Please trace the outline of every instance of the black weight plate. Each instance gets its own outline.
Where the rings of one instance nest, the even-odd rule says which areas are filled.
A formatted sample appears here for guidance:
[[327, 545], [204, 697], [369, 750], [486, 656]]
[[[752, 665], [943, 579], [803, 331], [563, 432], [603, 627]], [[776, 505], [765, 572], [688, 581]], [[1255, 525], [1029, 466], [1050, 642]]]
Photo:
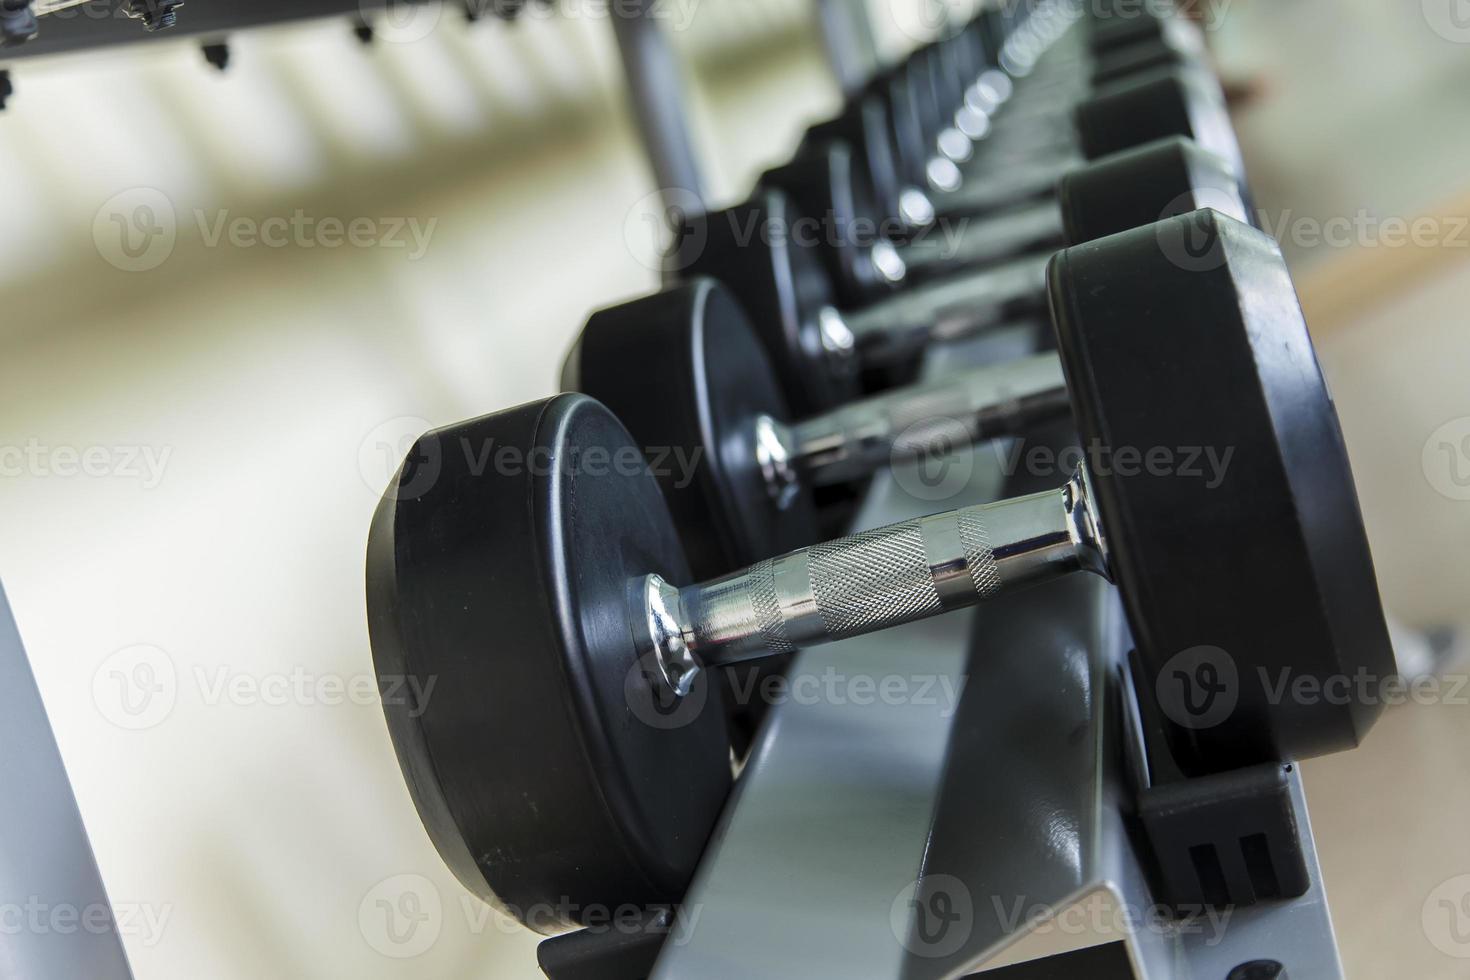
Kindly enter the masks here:
[[1074, 115], [1080, 148], [1088, 159], [1096, 159], [1170, 136], [1186, 136], [1226, 161], [1244, 181], [1244, 166], [1234, 129], [1216, 82], [1205, 71], [1191, 68], [1177, 68], [1146, 73], [1115, 84], [1099, 88], [1093, 97], [1079, 104]]
[[1089, 45], [1093, 51], [1100, 54], [1107, 51], [1148, 41], [1162, 41], [1167, 37], [1169, 30], [1167, 18], [1142, 9], [1123, 9], [1120, 5], [1117, 9], [1101, 12], [1092, 19], [1088, 26], [1090, 34]]
[[1126, 80], [1133, 76], [1152, 70], [1190, 64], [1195, 54], [1172, 43], [1146, 40], [1096, 54], [1091, 74], [1093, 85], [1100, 86]]
[[747, 314], [767, 353], [789, 407], [800, 416], [815, 414], [858, 395], [856, 364], [837, 362], [822, 345], [819, 313], [834, 303], [833, 291], [819, 256], [821, 236], [827, 233], [819, 220], [798, 214], [783, 191], [762, 187], [744, 204], [689, 220], [685, 235], [670, 253], [668, 270], [675, 281], [701, 276], [714, 277], [727, 286]]
[[[366, 576], [370, 636], [392, 740], [419, 814], [441, 856], [467, 888], [542, 932], [557, 932], [602, 909], [673, 902], [681, 896], [731, 785], [723, 711], [700, 709], [711, 690], [702, 675], [688, 699], [666, 714], [653, 700], [631, 639], [629, 582], [650, 571], [680, 585], [690, 580], [674, 528], [658, 489], [623, 427], [604, 407], [583, 395], [563, 395], [428, 433], [419, 439], [375, 514], [369, 539]], [[405, 677], [427, 693], [413, 702], [394, 695]]]
[[856, 164], [852, 147], [845, 140], [833, 139], [818, 143], [806, 142], [788, 163], [763, 173], [758, 183], [781, 190], [801, 214], [820, 218], [824, 232], [817, 241], [817, 251], [841, 307], [854, 307], [893, 290], [894, 284], [880, 278], [872, 250], [884, 222], [865, 168]]
[[1380, 711], [1375, 699], [1295, 695], [1295, 684], [1389, 677], [1395, 667], [1339, 423], [1279, 248], [1267, 235], [1208, 209], [1067, 250], [1054, 257], [1049, 277], [1054, 319], [1083, 441], [1109, 451], [1108, 464], [1089, 467], [1111, 560], [1145, 668], [1139, 694], [1153, 699], [1171, 723], [1171, 742], [1185, 772], [1217, 771], [1282, 758], [1303, 758], [1352, 747], [1365, 735]]
[[853, 100], [841, 115], [813, 126], [805, 133], [799, 153], [835, 140], [844, 142], [855, 151], [857, 163], [874, 197], [877, 213], [885, 215], [900, 215], [902, 187], [892, 146], [889, 139], [886, 102], [877, 95], [867, 94]]
[[1243, 221], [1251, 221], [1238, 182], [1240, 178], [1229, 163], [1185, 137], [1172, 137], [1108, 156], [1063, 176], [1058, 189], [1068, 243], [1083, 243], [1208, 207]]
[[762, 414], [784, 423], [790, 417], [760, 342], [729, 292], [713, 279], [699, 278], [656, 294], [601, 311], [591, 316], [570, 358], [579, 363], [580, 390], [602, 401], [626, 426], [655, 469], [696, 579], [710, 579], [752, 562], [809, 544], [820, 538], [810, 494], [800, 492], [779, 511], [768, 493], [755, 454], [755, 423]]

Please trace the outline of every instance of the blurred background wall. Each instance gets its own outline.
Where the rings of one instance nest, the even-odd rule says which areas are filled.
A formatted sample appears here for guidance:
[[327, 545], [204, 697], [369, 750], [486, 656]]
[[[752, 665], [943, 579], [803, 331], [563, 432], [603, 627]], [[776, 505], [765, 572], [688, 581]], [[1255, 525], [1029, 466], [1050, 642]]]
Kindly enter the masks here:
[[[568, 15], [466, 25], [448, 6], [359, 46], [345, 22], [260, 31], [234, 39], [231, 70], [217, 74], [187, 42], [23, 65], [13, 103], [0, 118], [0, 514], [0, 567], [139, 977], [535, 977], [534, 938], [480, 909], [441, 866], [414, 814], [373, 696], [361, 582], [366, 528], [378, 495], [409, 438], [421, 430], [551, 393], [561, 355], [590, 309], [652, 288], [646, 174], [626, 115], [608, 23], [589, 2]], [[1250, 90], [1238, 119], [1262, 208], [1283, 234], [1341, 411], [1387, 603], [1412, 628], [1454, 627], [1470, 617], [1470, 394], [1465, 383], [1470, 234], [1453, 219], [1470, 213], [1469, 30], [1436, 6], [1351, 0], [1233, 1], [1212, 40], [1226, 75]], [[1470, 871], [1463, 817], [1470, 802], [1470, 710], [1463, 701], [1397, 708], [1360, 752], [1307, 765], [1307, 785], [1349, 976], [1464, 977], [1428, 904], [1440, 883]], [[800, 0], [686, 1], [674, 37], [693, 74], [700, 146], [720, 199], [736, 200], [759, 170], [791, 153], [802, 127], [838, 105], [806, 6]], [[280, 247], [233, 232], [235, 219], [309, 222], [316, 231]], [[907, 0], [874, 0], [887, 48], [909, 44]], [[381, 904], [432, 917], [412, 944], [384, 932]], [[1390, 245], [1387, 220], [1436, 219], [1422, 244]], [[330, 245], [357, 218], [357, 243]]]

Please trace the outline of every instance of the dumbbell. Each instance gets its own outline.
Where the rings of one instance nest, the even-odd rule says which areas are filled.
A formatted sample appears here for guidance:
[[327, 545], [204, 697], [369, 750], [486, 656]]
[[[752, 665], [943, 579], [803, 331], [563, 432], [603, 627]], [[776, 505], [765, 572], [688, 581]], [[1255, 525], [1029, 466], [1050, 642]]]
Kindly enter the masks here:
[[[1202, 35], [1193, 24], [1182, 18], [1169, 18], [1152, 37], [1137, 44], [1089, 53], [1090, 66], [1059, 71], [1060, 80], [1044, 86], [1024, 85], [1017, 94], [1006, 73], [991, 66], [1006, 59], [1003, 51], [998, 59], [976, 48], [974, 25], [914, 53], [899, 68], [879, 76], [871, 88], [890, 102], [900, 131], [895, 134], [910, 175], [920, 177], [928, 159], [937, 152], [957, 163], [969, 156], [969, 144], [982, 139], [989, 145], [1005, 141], [1001, 133], [1023, 133], [1032, 147], [1039, 146], [1038, 131], [1058, 140], [1064, 133], [1054, 125], [1065, 118], [1063, 111], [1096, 89], [1154, 69], [1173, 68], [1206, 69], [1206, 55]], [[1007, 48], [1018, 39], [1013, 37], [1004, 42]], [[1014, 92], [1015, 102], [1005, 105]], [[986, 18], [976, 22], [983, 29]]]
[[[1223, 98], [1213, 77], [1199, 65], [1176, 64], [1125, 75], [1089, 91], [1073, 93], [1039, 115], [1015, 117], [1008, 124], [1006, 110], [997, 111], [993, 127], [988, 119], [961, 139], [962, 129], [945, 121], [912, 79], [905, 75], [891, 76], [878, 83], [879, 93], [888, 110], [889, 135], [897, 169], [906, 182], [955, 199], [939, 208], [965, 207], [962, 187], [984, 174], [1002, 152], [1062, 158], [1075, 153], [1080, 140], [1091, 140], [1082, 149], [1095, 155], [1126, 144], [1110, 139], [1106, 130], [1075, 116], [1092, 102], [1147, 81], [1174, 74], [1191, 78], [1189, 99], [1208, 98], [1223, 115]], [[1133, 118], [1178, 116], [1174, 105], [1156, 107], [1135, 98], [1120, 105]], [[1166, 99], [1169, 91], [1144, 89]], [[1098, 109], [1105, 112], [1111, 103], [1105, 101]], [[1166, 129], [1162, 135], [1187, 132]], [[1020, 136], [1026, 140], [1017, 148]]]
[[[934, 197], [907, 175], [886, 133], [891, 116], [878, 99], [861, 100], [850, 113], [810, 130], [791, 163], [768, 172], [763, 179], [805, 199], [809, 208], [819, 213], [832, 189], [820, 187], [823, 156], [834, 141], [844, 141], [856, 152], [853, 180], [862, 184], [876, 211], [901, 223], [898, 234], [919, 234], [944, 216], [953, 219], [1000, 210], [1053, 193], [1059, 178], [1087, 162], [1167, 137], [1184, 135], [1224, 159], [1244, 178], [1243, 162], [1228, 114], [1206, 80], [1196, 73], [1173, 71], [1153, 75], [1116, 87], [1082, 103], [1075, 111], [1080, 150], [1075, 157], [1049, 157], [1038, 163], [1006, 162], [953, 194]], [[923, 265], [925, 260], [918, 256], [914, 265]]]
[[1059, 176], [1083, 162], [1166, 136], [1187, 136], [1228, 161], [1245, 183], [1246, 168], [1218, 82], [1204, 71], [1177, 68], [1146, 73], [1105, 87], [1077, 105], [1065, 122], [1069, 130], [1067, 145], [1043, 156], [1033, 152], [1011, 155], [978, 153], [968, 166], [968, 179], [954, 189], [934, 192], [933, 205], [937, 213], [970, 213], [1009, 206], [1014, 202], [1049, 193]]
[[[1238, 217], [1246, 211], [1244, 191], [1230, 164], [1184, 137], [1172, 137], [1103, 157], [1065, 174], [1054, 195], [1027, 201], [1013, 208], [979, 216], [948, 216], [897, 245], [880, 232], [896, 230], [896, 221], [881, 214], [873, 187], [850, 147], [840, 141], [806, 149], [797, 159], [764, 175], [761, 184], [784, 189], [800, 213], [826, 218], [833, 230], [854, 229], [854, 233], [825, 235], [819, 244], [820, 256], [833, 282], [839, 306], [863, 305], [893, 293], [897, 288], [995, 264], [1041, 249], [1052, 249], [1159, 219], [1181, 198], [1216, 200], [1219, 208]], [[1068, 233], [1067, 213], [1092, 215], [1092, 221], [1075, 221]]]
[[[936, 334], [955, 340], [1041, 310], [1045, 305], [1043, 256], [1027, 258], [989, 270], [906, 290], [868, 306], [840, 313], [827, 265], [833, 251], [857, 251], [864, 243], [843, 243], [848, 212], [828, 213], [839, 240], [830, 248], [812, 243], [785, 194], [765, 189], [740, 206], [689, 219], [668, 260], [681, 277], [712, 276], [728, 286], [752, 322], [773, 365], [784, 397], [798, 416], [811, 416], [856, 397], [864, 368], [895, 368], [913, 357]], [[1212, 206], [1240, 219], [1247, 214], [1229, 167], [1185, 141], [1167, 141], [1099, 162], [1064, 176], [1060, 191], [1061, 219], [1054, 207], [1043, 220], [1063, 227], [1067, 239], [1076, 244], [1156, 221], [1161, 217]], [[1047, 236], [1037, 236], [1037, 245], [1053, 241]]]
[[[879, 139], [884, 160], [872, 159], [870, 167], [895, 169], [894, 182], [901, 178], [917, 188], [925, 186], [929, 163], [935, 152], [935, 130], [926, 132], [920, 121], [924, 113], [915, 105], [916, 97], [907, 77], [911, 68], [877, 76], [840, 116], [810, 128], [807, 140], [817, 142], [834, 137], [848, 139], [872, 154], [880, 152]], [[989, 127], [989, 118], [1013, 91], [1006, 73], [990, 67], [981, 71], [978, 79], [967, 89], [963, 100], [972, 104], [973, 111], [958, 116], [956, 126], [971, 138], [982, 138]], [[1059, 116], [1085, 97], [1086, 91], [1067, 92], [1069, 99], [1048, 107]], [[897, 190], [890, 195], [894, 203], [889, 213], [899, 214]], [[987, 55], [979, 53], [969, 71], [986, 61]], [[972, 118], [979, 126], [962, 124], [959, 119]], [[1185, 64], [1193, 63], [1182, 53], [1179, 60]], [[994, 18], [983, 14], [979, 23]], [[967, 40], [971, 35], [964, 32], [959, 40]], [[953, 106], [945, 106], [944, 112], [956, 111]]]
[[[1026, 432], [1070, 414], [1070, 401], [1060, 361], [1053, 352], [960, 373], [952, 378], [899, 388], [799, 420], [789, 410], [761, 344], [733, 296], [714, 279], [695, 279], [667, 290], [598, 311], [590, 317], [565, 360], [562, 390], [585, 392], [618, 416], [637, 442], [663, 458], [698, 462], [690, 467], [658, 466], [657, 473], [695, 577], [706, 578], [821, 539], [816, 488], [856, 483], [888, 464], [948, 454], [959, 446]], [[658, 378], [659, 398], [649, 399], [648, 378]]]
[[[1170, 219], [1207, 239], [1215, 266], [1186, 272], [1161, 247], [1158, 229], [1142, 228], [1058, 254], [1049, 285], [1082, 444], [1102, 448], [1056, 491], [928, 515], [786, 554], [709, 581], [693, 581], [662, 494], [636, 442], [607, 408], [585, 395], [562, 395], [430, 432], [417, 441], [372, 519], [365, 581], [372, 651], [378, 676], [436, 681], [428, 699], [383, 698], [390, 733], [420, 815], [443, 858], [469, 890], [511, 912], [542, 911], [529, 924], [548, 932], [582, 925], [599, 910], [680, 900], [732, 784], [723, 713], [709, 701], [713, 668], [887, 628], [983, 602], [1081, 570], [1117, 584], [1136, 648], [1139, 698], [1157, 698], [1152, 682], [1182, 652], [1208, 644], [1232, 658], [1234, 707], [1212, 728], [1169, 723], [1170, 748], [1187, 776], [1348, 749], [1365, 737], [1380, 708], [1357, 700], [1274, 697], [1275, 681], [1388, 675], [1395, 667], [1339, 426], [1279, 249], [1265, 234], [1209, 212]], [[1234, 452], [1218, 487], [1171, 470], [1103, 464], [1102, 450], [1229, 446]]]
[[[1064, 70], [1056, 82], [1039, 89], [1036, 85], [1023, 86], [1015, 99], [1006, 74], [987, 73], [977, 65], [966, 33], [917, 51], [905, 64], [901, 79], [888, 78], [882, 90], [897, 112], [911, 115], [930, 155], [936, 152], [959, 165], [969, 159], [976, 142], [987, 148], [1003, 143], [1013, 147], [1019, 137], [1032, 150], [1067, 138], [1064, 110], [1095, 91], [1155, 69], [1205, 67], [1205, 51], [1202, 36], [1192, 24], [1176, 19], [1154, 40], [1092, 56], [1088, 68]], [[967, 83], [962, 76], [976, 72]]]

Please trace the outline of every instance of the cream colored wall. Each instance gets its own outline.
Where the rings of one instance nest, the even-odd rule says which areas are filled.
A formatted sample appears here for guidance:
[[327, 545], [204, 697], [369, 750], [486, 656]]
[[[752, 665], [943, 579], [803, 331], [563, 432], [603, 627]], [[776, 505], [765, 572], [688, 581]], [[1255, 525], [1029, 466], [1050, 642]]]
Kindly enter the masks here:
[[[425, 38], [358, 49], [341, 24], [267, 32], [239, 41], [231, 73], [217, 78], [187, 45], [70, 59], [21, 71], [14, 105], [0, 119], [0, 221], [0, 447], [36, 447], [32, 460], [0, 482], [0, 566], [112, 897], [133, 923], [127, 947], [140, 977], [534, 977], [533, 938], [489, 923], [440, 865], [411, 810], [375, 703], [344, 703], [335, 689], [256, 693], [251, 684], [360, 682], [370, 672], [360, 579], [366, 524], [388, 468], [381, 442], [551, 392], [560, 354], [588, 310], [652, 286], [630, 215], [650, 188], [622, 111], [606, 24], [590, 19], [462, 29], [450, 16]], [[1273, 66], [1274, 95], [1241, 118], [1263, 199], [1331, 215], [1372, 194], [1376, 206], [1415, 210], [1459, 191], [1454, 113], [1470, 51], [1426, 34], [1416, 17], [1330, 3], [1255, 4], [1243, 0], [1219, 43], [1228, 63]], [[1431, 431], [1470, 410], [1464, 382], [1464, 263], [1319, 337], [1337, 394], [1387, 595], [1399, 615], [1426, 626], [1463, 618], [1469, 504], [1437, 494], [1420, 458]], [[1307, 779], [1350, 976], [1452, 977], [1460, 966], [1429, 944], [1420, 911], [1438, 882], [1470, 869], [1464, 834], [1466, 708], [1441, 705], [1397, 711], [1361, 752], [1308, 766]], [[801, 15], [777, 3], [765, 19], [722, 20], [713, 4], [678, 43], [702, 58], [734, 45], [697, 97], [703, 149], [722, 199], [736, 198], [752, 174], [790, 151], [803, 124], [836, 104]], [[427, 251], [207, 246], [192, 209], [243, 215], [436, 219]], [[93, 224], [115, 194], [143, 186], [165, 191], [181, 221], [175, 251], [151, 272], [120, 272], [97, 249]], [[406, 890], [443, 907], [437, 940], [415, 959], [385, 957], [376, 903]], [[1362, 82], [1360, 57], [1387, 47], [1393, 59], [1373, 66], [1394, 92], [1342, 109], [1332, 93]], [[67, 451], [98, 447], [109, 475], [66, 476]], [[125, 460], [145, 448], [167, 461], [157, 485]], [[142, 663], [164, 687], [149, 702], [125, 685]], [[1303, 270], [1322, 257], [1296, 249]]]

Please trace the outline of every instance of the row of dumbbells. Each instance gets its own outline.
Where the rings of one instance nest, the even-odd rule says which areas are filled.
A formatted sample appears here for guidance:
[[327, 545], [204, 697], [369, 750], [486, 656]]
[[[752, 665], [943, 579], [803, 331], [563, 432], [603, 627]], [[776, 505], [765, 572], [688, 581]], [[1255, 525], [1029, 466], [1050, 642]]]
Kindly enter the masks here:
[[[1351, 748], [1373, 723], [1373, 706], [1273, 698], [1266, 668], [1314, 677], [1391, 672], [1393, 663], [1343, 440], [1278, 246], [1252, 224], [1240, 152], [1196, 30], [1166, 13], [1090, 11], [1057, 0], [1019, 17], [993, 9], [876, 78], [833, 119], [811, 127], [791, 163], [768, 172], [739, 206], [680, 220], [663, 290], [592, 314], [564, 365], [561, 395], [428, 432], [415, 445], [373, 519], [366, 581], [373, 653], [380, 676], [419, 679], [391, 689], [433, 692], [422, 701], [383, 700], [401, 765], [437, 849], [467, 888], [547, 931], [583, 925], [581, 910], [678, 902], [732, 786], [732, 727], [719, 699], [721, 669], [933, 616], [1080, 570], [1116, 583], [1144, 672], [1164, 672], [1181, 652], [1205, 646], [1228, 651], [1239, 672], [1233, 712], [1205, 727], [1171, 722], [1167, 736], [1185, 773], [1215, 772]], [[949, 510], [827, 541], [871, 476], [884, 468], [1069, 421], [1081, 451], [1077, 468], [1051, 491]], [[1038, 354], [917, 382], [925, 352], [1003, 329], [1034, 331]], [[1210, 473], [1144, 464], [1158, 452], [1229, 461]]]

